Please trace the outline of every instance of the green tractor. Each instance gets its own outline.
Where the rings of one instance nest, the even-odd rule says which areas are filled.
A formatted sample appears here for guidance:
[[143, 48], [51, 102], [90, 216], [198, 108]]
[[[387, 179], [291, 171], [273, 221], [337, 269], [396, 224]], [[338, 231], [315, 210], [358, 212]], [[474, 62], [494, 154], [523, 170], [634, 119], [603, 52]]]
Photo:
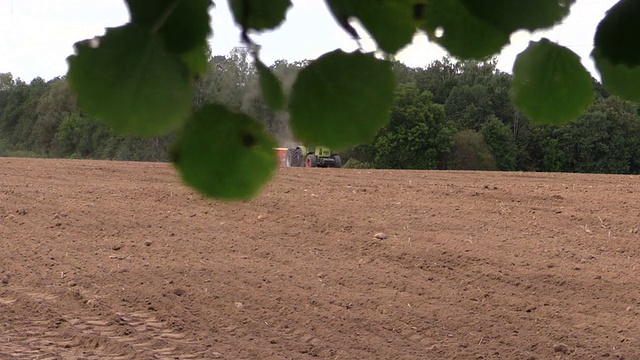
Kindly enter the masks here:
[[329, 148], [320, 146], [313, 147], [301, 146], [288, 148], [286, 160], [286, 167], [327, 167], [340, 168], [342, 164], [340, 156], [336, 153], [331, 151]]

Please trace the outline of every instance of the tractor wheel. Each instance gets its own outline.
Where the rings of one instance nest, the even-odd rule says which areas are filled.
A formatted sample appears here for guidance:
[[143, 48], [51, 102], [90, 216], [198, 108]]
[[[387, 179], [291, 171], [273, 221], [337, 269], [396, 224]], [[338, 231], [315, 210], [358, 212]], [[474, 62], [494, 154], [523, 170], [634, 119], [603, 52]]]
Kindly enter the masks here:
[[297, 152], [296, 154], [297, 149], [289, 149], [287, 150], [286, 163], [286, 167], [293, 167], [298, 166], [298, 163], [296, 158], [297, 156]]
[[291, 148], [287, 150], [286, 166], [289, 167], [299, 167], [303, 166], [303, 161], [301, 151], [299, 148]]
[[298, 167], [302, 167], [305, 166], [305, 160], [304, 155], [301, 149], [299, 147], [295, 149], [295, 159], [294, 166]]
[[317, 158], [315, 154], [308, 154], [306, 158], [306, 167], [309, 168], [313, 168], [317, 166]]
[[341, 157], [339, 155], [335, 155], [333, 156], [334, 162], [334, 167], [337, 168], [341, 168], [342, 164]]

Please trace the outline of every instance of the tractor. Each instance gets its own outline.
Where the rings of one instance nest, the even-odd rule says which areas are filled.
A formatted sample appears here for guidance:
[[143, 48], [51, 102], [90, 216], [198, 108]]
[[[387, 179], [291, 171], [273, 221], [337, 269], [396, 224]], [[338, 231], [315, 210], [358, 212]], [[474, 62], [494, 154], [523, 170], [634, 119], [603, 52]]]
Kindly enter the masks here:
[[301, 146], [295, 146], [297, 147], [288, 148], [286, 159], [286, 167], [327, 167], [340, 168], [342, 164], [340, 156], [336, 153], [331, 151], [329, 148], [320, 146], [313, 147]]

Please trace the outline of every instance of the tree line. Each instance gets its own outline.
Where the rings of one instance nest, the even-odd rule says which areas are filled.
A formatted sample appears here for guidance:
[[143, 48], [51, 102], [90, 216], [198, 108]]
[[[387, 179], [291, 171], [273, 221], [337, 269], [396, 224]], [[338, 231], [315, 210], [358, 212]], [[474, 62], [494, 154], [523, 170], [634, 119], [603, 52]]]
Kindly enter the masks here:
[[[0, 156], [16, 156], [151, 161], [167, 161], [169, 156], [168, 148], [177, 135], [173, 132], [163, 136], [143, 137], [119, 134], [80, 110], [64, 76], [47, 81], [37, 77], [29, 83], [13, 77], [11, 73], [0, 74]], [[271, 132], [287, 137], [286, 114], [273, 114], [261, 98], [256, 69], [250, 62], [248, 51], [239, 47], [226, 56], [209, 56], [208, 69], [195, 83], [194, 110], [208, 102], [225, 103], [231, 110], [249, 113], [264, 122]], [[296, 72], [303, 66], [304, 62], [290, 63], [286, 61], [278, 61], [271, 67], [290, 88]]]
[[445, 58], [422, 68], [411, 68], [395, 61], [394, 69], [398, 83], [395, 93], [394, 105], [389, 125], [380, 131], [372, 143], [360, 145], [348, 150], [345, 155], [350, 159], [347, 166], [378, 168], [529, 171], [640, 174], [640, 105], [610, 95], [596, 79], [591, 79], [596, 95], [586, 112], [576, 120], [564, 125], [541, 125], [533, 123], [513, 106], [511, 99], [511, 75], [497, 70], [496, 60], [455, 62]]
[[[378, 132], [373, 142], [342, 150], [345, 166], [396, 169], [448, 169], [549, 171], [640, 174], [640, 109], [638, 105], [608, 94], [599, 82], [592, 80], [597, 95], [586, 113], [574, 121], [562, 126], [533, 124], [513, 106], [511, 99], [511, 75], [497, 70], [496, 60], [456, 62], [445, 58], [422, 68], [412, 68], [394, 61], [394, 71], [397, 84], [389, 124]], [[64, 77], [46, 81], [38, 77], [27, 83], [8, 74], [0, 74], [0, 156], [26, 156], [151, 161], [167, 161], [169, 148], [176, 134], [146, 138], [118, 134], [84, 113], [79, 109]], [[287, 112], [273, 112], [262, 98], [258, 74], [246, 48], [237, 48], [225, 56], [209, 56], [208, 69], [196, 82], [192, 107], [196, 109], [207, 102], [220, 102], [235, 111], [246, 113], [261, 121], [284, 147], [295, 143], [289, 131]], [[285, 95], [289, 94], [297, 73], [309, 63], [278, 60], [270, 68], [283, 82]]]

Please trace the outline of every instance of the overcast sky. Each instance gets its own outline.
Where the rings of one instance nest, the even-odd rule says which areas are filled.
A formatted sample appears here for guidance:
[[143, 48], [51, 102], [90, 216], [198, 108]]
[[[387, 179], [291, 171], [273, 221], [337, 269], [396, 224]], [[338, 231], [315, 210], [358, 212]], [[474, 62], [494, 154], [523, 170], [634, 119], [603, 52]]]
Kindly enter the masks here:
[[[47, 80], [65, 74], [67, 70], [66, 57], [73, 53], [73, 45], [76, 41], [102, 35], [106, 27], [120, 26], [128, 21], [127, 9], [123, 0], [0, 0], [0, 73], [9, 72], [27, 82], [38, 76]], [[287, 20], [281, 28], [254, 38], [262, 47], [261, 57], [269, 64], [278, 59], [286, 59], [291, 61], [315, 58], [326, 52], [339, 48], [349, 51], [357, 48], [356, 43], [336, 25], [322, 0], [293, 0], [294, 5], [287, 15]], [[596, 25], [616, 0], [577, 0], [570, 15], [562, 24], [551, 31], [534, 33], [519, 32], [512, 35], [512, 44], [504, 49], [499, 58], [499, 69], [510, 72], [516, 55], [526, 48], [530, 40], [537, 40], [544, 36], [568, 47], [581, 56], [586, 67], [596, 75], [594, 67], [589, 57], [592, 48], [593, 36]], [[212, 12], [214, 33], [211, 43], [214, 54], [227, 54], [234, 47], [240, 45], [238, 28], [234, 25], [225, 0], [218, 0]], [[412, 67], [422, 67], [444, 56], [445, 52], [436, 45], [429, 44], [424, 36], [419, 35], [414, 38], [414, 43], [403, 50], [398, 56], [399, 60]], [[374, 50], [373, 42], [363, 41], [365, 50]]]

